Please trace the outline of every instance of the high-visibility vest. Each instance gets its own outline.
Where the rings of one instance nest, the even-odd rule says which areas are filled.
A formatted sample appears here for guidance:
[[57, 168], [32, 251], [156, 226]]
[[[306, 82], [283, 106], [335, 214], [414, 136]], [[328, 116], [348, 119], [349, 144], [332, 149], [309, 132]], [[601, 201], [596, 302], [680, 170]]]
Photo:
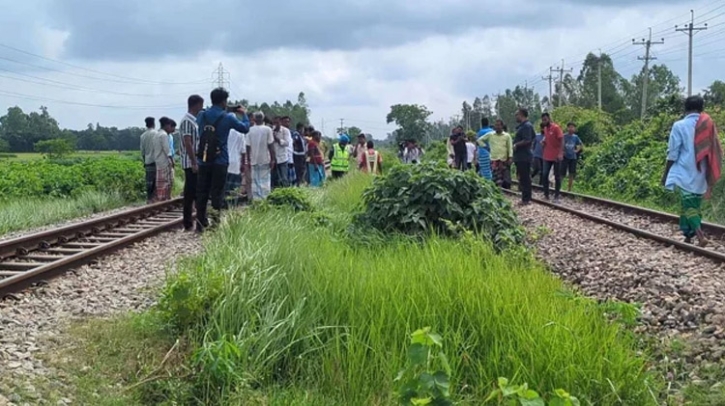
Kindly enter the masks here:
[[378, 156], [379, 156], [377, 151], [373, 151], [371, 154], [369, 151], [366, 151], [365, 154], [367, 169], [368, 173], [375, 175], [377, 175], [378, 161]]
[[349, 153], [346, 148], [342, 148], [338, 144], [334, 149], [334, 153], [331, 162], [331, 171], [340, 172], [348, 172], [349, 168]]

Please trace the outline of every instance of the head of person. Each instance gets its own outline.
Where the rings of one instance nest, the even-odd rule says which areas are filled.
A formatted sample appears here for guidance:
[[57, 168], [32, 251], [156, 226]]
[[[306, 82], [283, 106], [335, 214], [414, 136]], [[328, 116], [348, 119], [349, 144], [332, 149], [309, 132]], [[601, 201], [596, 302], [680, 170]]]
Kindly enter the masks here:
[[373, 149], [374, 147], [374, 143], [371, 139], [369, 142], [368, 140], [366, 145], [368, 149]]
[[366, 138], [365, 134], [364, 133], [360, 133], [357, 137], [358, 144], [365, 144]]
[[702, 113], [704, 110], [704, 99], [698, 95], [687, 97], [684, 104], [685, 112], [688, 113]]
[[277, 116], [272, 119], [273, 126], [276, 128], [279, 128], [281, 124], [281, 118], [278, 116]]
[[489, 119], [487, 117], [483, 117], [481, 120], [481, 127], [484, 128], [489, 127], [490, 125]]
[[161, 117], [159, 120], [160, 127], [168, 134], [173, 134], [176, 130], [176, 123], [174, 120], [167, 117]]
[[219, 107], [226, 110], [228, 101], [229, 95], [228, 91], [220, 87], [213, 90], [210, 95], [211, 101], [213, 106]]
[[272, 120], [268, 117], [265, 116], [263, 120], [263, 124], [269, 126], [273, 125], [272, 124]]
[[321, 140], [322, 135], [321, 134], [319, 131], [313, 130], [312, 133], [312, 139], [316, 141], [316, 142], [320, 142]]
[[540, 131], [543, 133], [546, 127], [543, 122], [541, 123], [540, 124]]
[[289, 129], [291, 124], [291, 120], [289, 116], [284, 116], [282, 117], [281, 118], [281, 125]]
[[145, 118], [145, 124], [147, 129], [151, 129], [155, 128], [155, 119], [152, 117], [149, 117]]
[[298, 123], [296, 126], [296, 131], [301, 134], [305, 133], [305, 125], [302, 123]]
[[313, 125], [308, 125], [310, 126], [306, 127], [306, 135], [307, 133], [310, 137], [316, 131]]
[[576, 130], [576, 126], [574, 122], [569, 122], [567, 125], [567, 130], [570, 135], [571, 135], [575, 134]]
[[541, 115], [541, 121], [544, 126], [547, 127], [551, 124], [551, 119], [550, 114], [546, 112]]
[[463, 127], [459, 125], [454, 128], [453, 132], [455, 135], [459, 135], [463, 134]]
[[265, 120], [265, 116], [263, 112], [262, 111], [258, 111], [253, 114], [253, 119], [256, 125], [263, 125]]
[[195, 94], [188, 97], [187, 103], [188, 111], [189, 113], [195, 116], [203, 109], [204, 99], [200, 96]]
[[523, 108], [518, 108], [515, 114], [516, 121], [519, 123], [522, 123], [528, 120], [529, 113], [527, 109]]
[[341, 134], [339, 137], [339, 144], [342, 146], [346, 146], [350, 141], [349, 136], [346, 134]]
[[504, 125], [503, 120], [499, 119], [497, 119], [494, 124], [494, 128], [497, 134], [498, 133], [502, 133], [504, 129]]

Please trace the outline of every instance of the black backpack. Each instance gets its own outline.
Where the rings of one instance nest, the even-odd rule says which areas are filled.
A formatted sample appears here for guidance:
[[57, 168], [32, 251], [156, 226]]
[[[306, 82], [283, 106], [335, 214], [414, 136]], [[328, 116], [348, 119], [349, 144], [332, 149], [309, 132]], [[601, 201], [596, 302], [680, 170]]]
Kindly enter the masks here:
[[218, 119], [212, 125], [206, 124], [201, 135], [197, 152], [198, 158], [204, 163], [212, 163], [221, 152], [217, 135], [216, 129], [221, 120], [225, 117], [226, 113], [222, 113]]

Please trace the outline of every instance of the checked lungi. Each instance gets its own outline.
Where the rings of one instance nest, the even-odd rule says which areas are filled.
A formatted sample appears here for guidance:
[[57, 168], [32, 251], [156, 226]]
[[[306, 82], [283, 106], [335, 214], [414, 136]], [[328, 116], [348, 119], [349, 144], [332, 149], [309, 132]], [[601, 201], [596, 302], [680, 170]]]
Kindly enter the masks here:
[[170, 200], [171, 194], [172, 181], [173, 171], [171, 166], [161, 168], [157, 168], [156, 173], [155, 196], [155, 201], [165, 201]]
[[155, 197], [156, 173], [156, 164], [151, 164], [149, 165], [145, 165], [145, 174], [147, 201], [147, 203], [151, 203]]

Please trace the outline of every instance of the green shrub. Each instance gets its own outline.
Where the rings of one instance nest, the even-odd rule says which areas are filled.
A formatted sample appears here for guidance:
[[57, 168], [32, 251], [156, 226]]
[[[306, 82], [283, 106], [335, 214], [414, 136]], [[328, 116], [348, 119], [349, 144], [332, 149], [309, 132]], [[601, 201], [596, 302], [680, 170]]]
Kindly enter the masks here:
[[308, 193], [306, 190], [299, 188], [277, 188], [270, 193], [266, 200], [270, 205], [274, 206], [289, 207], [295, 211], [312, 211], [313, 207], [310, 201]]
[[375, 180], [372, 186], [363, 195], [364, 211], [357, 218], [357, 222], [384, 232], [399, 232], [412, 235], [418, 235], [428, 232], [433, 232], [445, 235], [458, 234], [460, 230], [476, 232], [492, 242], [499, 250], [521, 244], [524, 238], [524, 233], [508, 200], [504, 198], [499, 189], [491, 182], [485, 180], [471, 171], [464, 172], [451, 170], [434, 164], [427, 163], [418, 165], [405, 165], [394, 168], [384, 177]]
[[568, 122], [574, 122], [577, 127], [577, 133], [585, 146], [592, 145], [603, 141], [616, 132], [616, 126], [613, 119], [608, 113], [597, 110], [593, 110], [572, 106], [563, 106], [555, 109], [552, 113], [552, 119], [559, 124], [565, 133]]

